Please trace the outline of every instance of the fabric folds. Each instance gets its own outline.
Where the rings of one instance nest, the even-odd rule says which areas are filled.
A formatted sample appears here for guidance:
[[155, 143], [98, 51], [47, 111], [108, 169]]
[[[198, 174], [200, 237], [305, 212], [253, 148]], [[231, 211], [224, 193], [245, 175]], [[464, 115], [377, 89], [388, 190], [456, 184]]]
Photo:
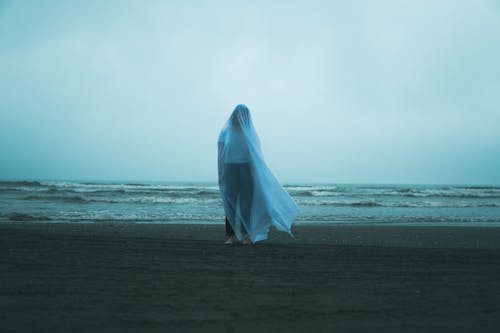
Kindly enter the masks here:
[[234, 231], [236, 237], [240, 240], [247, 236], [251, 243], [267, 239], [271, 224], [278, 230], [289, 233], [293, 237], [291, 226], [299, 210], [295, 202], [274, 176], [266, 164], [263, 157], [258, 136], [254, 128], [250, 113], [246, 106], [239, 104], [234, 110], [220, 133], [218, 140], [218, 157], [219, 189], [226, 216]]

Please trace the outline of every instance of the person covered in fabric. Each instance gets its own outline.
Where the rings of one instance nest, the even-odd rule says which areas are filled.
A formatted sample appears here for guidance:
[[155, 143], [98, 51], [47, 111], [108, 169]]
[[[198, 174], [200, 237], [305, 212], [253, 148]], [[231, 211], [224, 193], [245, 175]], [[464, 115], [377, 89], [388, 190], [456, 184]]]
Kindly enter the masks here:
[[299, 210], [295, 202], [274, 176], [264, 161], [260, 145], [260, 141], [254, 128], [249, 110], [245, 105], [239, 104], [234, 110], [221, 131], [218, 140], [218, 174], [220, 194], [226, 216], [226, 234], [229, 238], [225, 243], [232, 243], [238, 240], [247, 243], [253, 243], [267, 239], [270, 226], [273, 225], [277, 230], [287, 232], [293, 237], [291, 230], [292, 223]]

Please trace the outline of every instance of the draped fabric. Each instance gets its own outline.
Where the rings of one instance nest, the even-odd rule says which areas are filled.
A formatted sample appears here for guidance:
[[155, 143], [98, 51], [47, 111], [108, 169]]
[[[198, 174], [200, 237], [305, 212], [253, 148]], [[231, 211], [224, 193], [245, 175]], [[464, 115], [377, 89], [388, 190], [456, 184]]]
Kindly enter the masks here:
[[249, 109], [244, 105], [237, 105], [220, 133], [218, 140], [218, 165], [220, 193], [226, 216], [234, 231], [236, 237], [240, 240], [247, 236], [251, 243], [267, 239], [271, 224], [278, 230], [289, 233], [292, 237], [291, 226], [299, 210], [295, 202], [274, 176], [264, 161], [258, 136], [254, 128]]

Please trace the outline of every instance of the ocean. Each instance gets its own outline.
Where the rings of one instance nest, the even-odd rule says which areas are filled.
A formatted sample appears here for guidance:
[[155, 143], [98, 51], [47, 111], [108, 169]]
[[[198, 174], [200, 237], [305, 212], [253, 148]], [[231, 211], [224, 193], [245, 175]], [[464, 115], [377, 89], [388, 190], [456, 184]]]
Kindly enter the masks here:
[[[65, 181], [0, 181], [0, 222], [11, 221], [25, 222], [34, 221], [89, 223], [123, 222], [146, 223], [224, 223], [224, 213], [216, 183], [133, 182], [87, 182]], [[380, 224], [403, 225], [455, 225], [500, 226], [500, 186], [430, 185], [333, 184], [285, 184], [285, 188], [297, 202], [300, 212], [296, 220], [296, 224]]]

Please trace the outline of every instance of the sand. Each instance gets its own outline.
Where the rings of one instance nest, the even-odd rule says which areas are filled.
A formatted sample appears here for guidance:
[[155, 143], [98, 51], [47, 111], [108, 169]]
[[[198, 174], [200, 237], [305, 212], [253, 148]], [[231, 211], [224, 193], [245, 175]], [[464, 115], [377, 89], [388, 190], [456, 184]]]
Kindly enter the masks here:
[[330, 226], [297, 226], [294, 230], [297, 239], [293, 240], [286, 235], [273, 233], [270, 240], [253, 246], [224, 246], [224, 225], [83, 224], [0, 223], [0, 332], [277, 332], [331, 331], [340, 332], [498, 332], [500, 328], [500, 228], [458, 227]]

